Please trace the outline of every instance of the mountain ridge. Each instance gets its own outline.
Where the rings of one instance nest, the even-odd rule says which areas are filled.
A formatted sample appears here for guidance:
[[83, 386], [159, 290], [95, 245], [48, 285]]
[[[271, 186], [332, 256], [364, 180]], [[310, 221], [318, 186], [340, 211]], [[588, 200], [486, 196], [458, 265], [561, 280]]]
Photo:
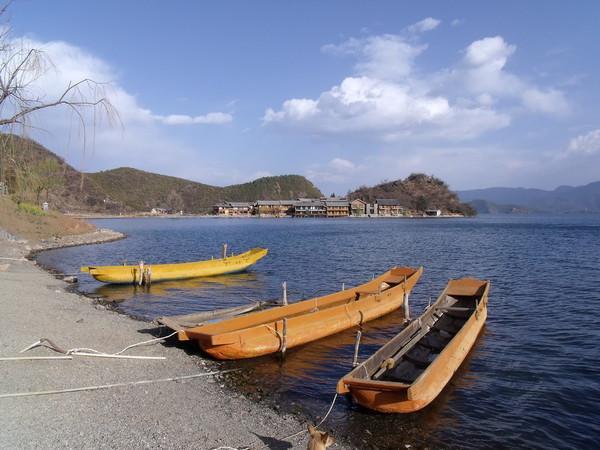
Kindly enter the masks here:
[[587, 212], [600, 212], [600, 180], [580, 186], [570, 186], [562, 185], [552, 190], [547, 190], [532, 188], [523, 188], [497, 187], [480, 189], [457, 191], [460, 199], [471, 204], [478, 202], [473, 206], [481, 212], [481, 208], [485, 203], [505, 209], [510, 206], [517, 207], [520, 213], [524, 209], [531, 212], [553, 212], [564, 213]]

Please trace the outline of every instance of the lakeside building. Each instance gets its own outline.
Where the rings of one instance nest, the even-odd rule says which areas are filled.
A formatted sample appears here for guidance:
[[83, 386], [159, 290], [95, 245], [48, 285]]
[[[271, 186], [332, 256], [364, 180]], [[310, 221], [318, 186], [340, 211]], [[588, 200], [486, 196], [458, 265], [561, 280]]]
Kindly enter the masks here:
[[350, 203], [347, 199], [333, 198], [329, 198], [322, 201], [325, 205], [326, 213], [326, 217], [332, 218], [339, 217], [346, 217], [350, 215]]
[[279, 217], [289, 215], [293, 215], [295, 206], [298, 202], [298, 200], [259, 200], [254, 203], [253, 208], [253, 214], [260, 216], [272, 216]]
[[402, 216], [404, 209], [398, 199], [376, 199], [375, 203], [377, 207], [375, 215], [386, 217], [393, 217]]
[[213, 205], [213, 212], [218, 215], [233, 216], [248, 216], [252, 214], [253, 210], [253, 206], [251, 202], [223, 202]]
[[424, 211], [424, 216], [431, 217], [438, 217], [442, 215], [442, 211], [438, 209], [428, 209]]
[[294, 217], [327, 217], [327, 210], [325, 204], [322, 200], [317, 200], [315, 199], [311, 200], [306, 199], [299, 201], [295, 204], [293, 214]]
[[355, 199], [350, 202], [350, 213], [352, 216], [361, 217], [369, 214], [368, 210], [369, 206], [369, 204], [364, 201], [360, 199]]
[[[254, 202], [232, 202], [226, 201], [218, 203], [213, 206], [213, 213], [217, 215], [230, 216], [246, 216], [255, 215], [261, 217], [282, 217], [286, 216], [299, 217], [325, 217], [330, 218], [354, 216], [359, 217], [402, 217], [411, 211], [402, 206], [399, 199], [377, 198], [373, 204], [368, 203], [361, 199], [355, 199], [351, 201], [345, 198], [333, 197], [327, 198], [323, 197], [319, 199], [313, 198], [299, 198], [295, 200], [258, 200]], [[440, 216], [442, 211], [429, 209], [423, 215], [432, 216]]]

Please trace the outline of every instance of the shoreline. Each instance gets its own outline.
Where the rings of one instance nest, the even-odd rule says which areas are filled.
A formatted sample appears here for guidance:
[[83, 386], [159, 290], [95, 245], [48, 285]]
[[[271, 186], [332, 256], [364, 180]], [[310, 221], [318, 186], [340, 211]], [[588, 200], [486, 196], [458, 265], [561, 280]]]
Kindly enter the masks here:
[[[233, 374], [202, 377], [185, 381], [150, 384], [141, 387], [120, 387], [92, 392], [67, 393], [48, 396], [0, 399], [4, 403], [0, 417], [5, 426], [0, 434], [3, 444], [13, 448], [34, 447], [71, 447], [78, 448], [119, 447], [216, 448], [222, 446], [261, 448], [266, 444], [292, 448], [305, 448], [307, 440], [307, 432], [283, 442], [282, 438], [306, 429], [306, 419], [271, 407], [268, 401], [258, 403], [235, 389], [237, 377]], [[62, 247], [110, 242], [125, 238], [124, 234], [104, 228], [91, 233], [41, 241], [33, 246], [22, 240], [0, 240], [0, 281], [5, 292], [5, 313], [0, 316], [0, 325], [8, 337], [0, 343], [1, 357], [23, 356], [18, 352], [42, 336], [49, 338], [64, 347], [84, 346], [107, 352], [114, 352], [130, 344], [150, 339], [159, 330], [158, 326], [120, 313], [82, 294], [33, 260], [39, 252]], [[166, 361], [107, 360], [103, 358], [76, 357], [71, 361], [25, 361], [3, 362], [6, 370], [0, 394], [81, 387], [116, 382], [166, 378], [218, 370], [226, 365], [204, 358], [197, 348], [192, 349], [167, 341], [131, 350], [129, 354], [166, 357]], [[44, 347], [26, 352], [26, 356], [53, 356], [57, 355]]]

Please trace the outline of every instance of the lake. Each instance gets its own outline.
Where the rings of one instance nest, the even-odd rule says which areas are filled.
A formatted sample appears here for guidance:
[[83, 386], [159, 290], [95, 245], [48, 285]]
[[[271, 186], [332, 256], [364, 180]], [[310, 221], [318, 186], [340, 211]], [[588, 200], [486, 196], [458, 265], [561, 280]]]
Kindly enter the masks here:
[[[477, 448], [520, 447], [534, 448], [597, 447], [600, 441], [600, 215], [566, 216], [483, 216], [471, 219], [228, 219], [215, 218], [94, 220], [94, 224], [127, 233], [127, 239], [111, 243], [46, 251], [38, 256], [39, 262], [65, 273], [76, 272], [80, 266], [145, 262], [149, 264], [209, 259], [220, 254], [222, 242], [237, 254], [251, 247], [267, 247], [270, 253], [247, 273], [179, 282], [154, 283], [149, 289], [102, 285], [87, 275], [80, 276], [79, 290], [115, 301], [118, 311], [150, 320], [156, 317], [231, 306], [259, 299], [274, 299], [281, 296], [281, 283], [286, 280], [291, 301], [331, 292], [366, 281], [396, 265], [424, 266], [424, 273], [411, 295], [411, 312], [414, 317], [439, 295], [449, 279], [469, 276], [491, 280], [488, 319], [473, 351], [444, 391], [429, 407], [413, 415], [383, 415], [364, 410], [340, 398], [325, 426], [360, 448], [449, 447]], [[312, 418], [325, 413], [333, 397], [337, 380], [351, 368], [356, 330], [350, 330], [289, 351], [282, 363], [274, 356], [228, 363], [248, 373], [243, 390], [263, 392], [289, 410], [300, 410]], [[402, 329], [403, 317], [399, 311], [365, 325], [360, 350], [361, 361]]]

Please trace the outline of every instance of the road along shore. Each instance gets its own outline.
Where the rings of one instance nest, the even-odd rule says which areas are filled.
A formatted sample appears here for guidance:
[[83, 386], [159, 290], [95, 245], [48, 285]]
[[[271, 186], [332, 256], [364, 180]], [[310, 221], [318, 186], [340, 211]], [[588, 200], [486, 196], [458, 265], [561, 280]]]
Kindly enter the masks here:
[[[305, 422], [295, 416], [281, 413], [225, 388], [224, 378], [229, 374], [206, 375], [221, 371], [219, 363], [204, 359], [197, 351], [189, 354], [179, 348], [155, 343], [130, 349], [122, 354], [166, 359], [118, 359], [80, 356], [64, 359], [0, 360], [0, 443], [3, 448], [250, 448], [306, 448], [308, 437]], [[42, 338], [47, 338], [62, 349], [89, 348], [108, 353], [116, 353], [129, 345], [154, 338], [154, 326], [111, 311], [83, 296], [66, 291], [67, 284], [44, 271], [26, 257], [32, 252], [64, 245], [78, 245], [117, 239], [124, 237], [106, 229], [92, 233], [29, 246], [26, 241], [0, 239], [0, 358], [64, 356], [45, 347], [38, 347], [23, 353], [19, 352]], [[44, 393], [44, 391], [66, 391], [70, 392]]]

